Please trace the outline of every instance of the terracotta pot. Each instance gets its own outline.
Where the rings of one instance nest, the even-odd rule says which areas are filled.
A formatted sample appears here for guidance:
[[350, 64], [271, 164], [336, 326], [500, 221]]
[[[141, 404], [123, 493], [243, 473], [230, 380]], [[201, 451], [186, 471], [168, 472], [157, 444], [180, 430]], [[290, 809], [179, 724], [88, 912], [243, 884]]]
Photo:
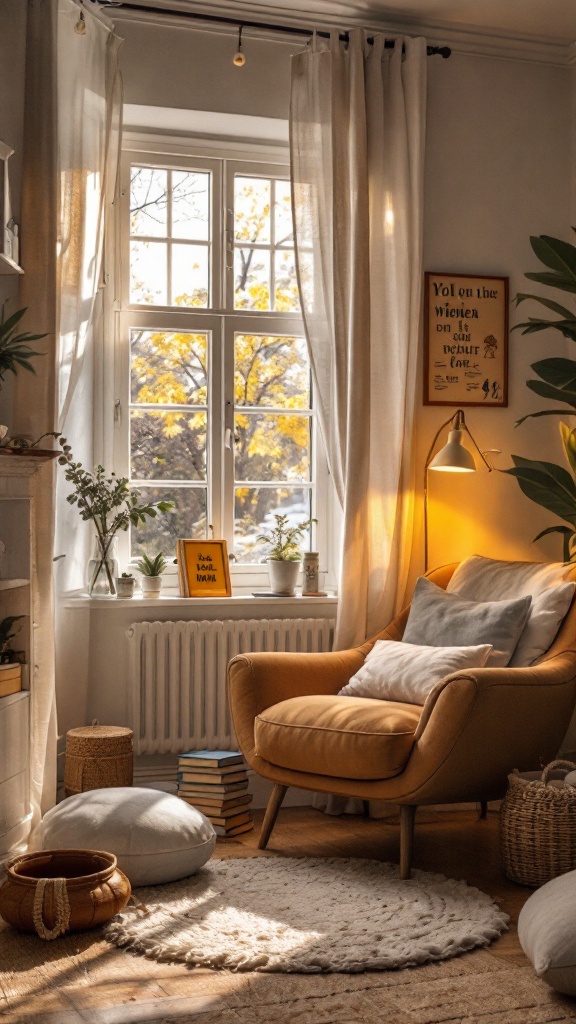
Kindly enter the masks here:
[[[36, 932], [45, 938], [58, 936], [42, 934], [44, 929], [48, 932], [56, 929], [58, 934], [88, 929], [106, 922], [126, 906], [131, 894], [130, 882], [117, 865], [116, 857], [108, 852], [89, 850], [64, 849], [43, 851], [19, 856], [4, 864], [7, 876], [0, 888], [0, 914], [5, 921], [22, 931]], [[70, 910], [69, 920], [65, 928], [59, 928], [58, 900], [55, 880], [66, 879], [66, 895]], [[37, 886], [40, 880], [46, 880], [41, 908], [41, 929], [36, 928], [34, 918], [34, 906]]]

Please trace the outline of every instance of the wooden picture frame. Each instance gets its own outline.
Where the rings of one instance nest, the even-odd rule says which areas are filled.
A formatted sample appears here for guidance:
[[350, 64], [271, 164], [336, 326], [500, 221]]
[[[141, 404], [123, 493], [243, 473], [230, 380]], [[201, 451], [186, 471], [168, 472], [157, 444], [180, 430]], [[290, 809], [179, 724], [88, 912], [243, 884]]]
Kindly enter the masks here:
[[231, 596], [231, 585], [226, 540], [211, 540], [177, 539], [177, 562], [181, 597], [224, 597]]
[[509, 278], [500, 276], [425, 272], [424, 328], [424, 405], [503, 407], [508, 406], [508, 304]]

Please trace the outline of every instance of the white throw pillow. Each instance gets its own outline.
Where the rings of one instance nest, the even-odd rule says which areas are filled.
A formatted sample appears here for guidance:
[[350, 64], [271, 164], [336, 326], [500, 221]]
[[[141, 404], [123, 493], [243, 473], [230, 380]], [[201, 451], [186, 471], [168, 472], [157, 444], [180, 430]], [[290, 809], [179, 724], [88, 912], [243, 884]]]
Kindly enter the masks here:
[[401, 642], [378, 640], [367, 656], [363, 665], [340, 692], [339, 695], [371, 698], [423, 705], [429, 693], [440, 680], [451, 673], [484, 666], [492, 649], [490, 645], [459, 647], [418, 646]]
[[532, 963], [538, 975], [556, 990], [572, 996], [576, 995], [576, 870], [553, 879], [534, 892], [523, 906], [518, 919], [518, 937], [525, 954]]
[[502, 561], [474, 555], [459, 565], [448, 584], [447, 590], [469, 600], [480, 601], [510, 599], [531, 595], [532, 601], [529, 617], [510, 663], [514, 667], [531, 665], [549, 649], [570, 606], [574, 592], [574, 582], [563, 582], [573, 567], [564, 563], [537, 563]]
[[104, 850], [116, 855], [119, 866], [134, 886], [157, 884], [176, 880], [195, 873], [211, 856], [217, 837], [210, 822], [204, 815], [176, 796], [146, 788], [116, 787], [83, 792], [67, 798], [48, 812], [33, 833], [31, 843], [33, 850], [71, 848]]
[[510, 601], [487, 601], [481, 602], [464, 599], [437, 586], [430, 580], [420, 577], [417, 581], [403, 637], [405, 643], [443, 647], [452, 646], [465, 647], [488, 644], [493, 647], [486, 664], [491, 667], [508, 665], [528, 617], [531, 600], [529, 596]]

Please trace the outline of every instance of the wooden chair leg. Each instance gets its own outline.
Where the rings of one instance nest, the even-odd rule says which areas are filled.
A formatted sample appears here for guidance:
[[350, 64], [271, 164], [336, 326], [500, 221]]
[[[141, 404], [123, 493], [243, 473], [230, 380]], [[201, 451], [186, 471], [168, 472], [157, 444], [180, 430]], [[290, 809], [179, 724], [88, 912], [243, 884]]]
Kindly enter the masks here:
[[265, 849], [269, 839], [276, 820], [276, 818], [288, 787], [280, 784], [275, 784], [267, 806], [262, 825], [261, 833], [258, 844], [258, 849]]
[[486, 820], [487, 816], [488, 802], [485, 800], [480, 801], [480, 805], [479, 820]]
[[400, 879], [409, 879], [411, 876], [411, 869], [413, 846], [413, 841], [415, 818], [417, 807], [416, 805], [403, 805], [400, 806]]

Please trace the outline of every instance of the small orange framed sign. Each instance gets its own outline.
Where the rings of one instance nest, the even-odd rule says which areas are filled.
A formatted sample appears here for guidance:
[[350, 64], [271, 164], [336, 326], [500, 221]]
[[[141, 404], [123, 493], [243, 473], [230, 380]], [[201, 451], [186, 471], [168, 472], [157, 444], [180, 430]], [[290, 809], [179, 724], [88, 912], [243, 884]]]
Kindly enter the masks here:
[[424, 342], [425, 346], [424, 405], [503, 407], [508, 405], [508, 277], [426, 272], [425, 278]]
[[209, 540], [177, 539], [177, 561], [181, 597], [219, 597], [232, 596], [226, 540]]

